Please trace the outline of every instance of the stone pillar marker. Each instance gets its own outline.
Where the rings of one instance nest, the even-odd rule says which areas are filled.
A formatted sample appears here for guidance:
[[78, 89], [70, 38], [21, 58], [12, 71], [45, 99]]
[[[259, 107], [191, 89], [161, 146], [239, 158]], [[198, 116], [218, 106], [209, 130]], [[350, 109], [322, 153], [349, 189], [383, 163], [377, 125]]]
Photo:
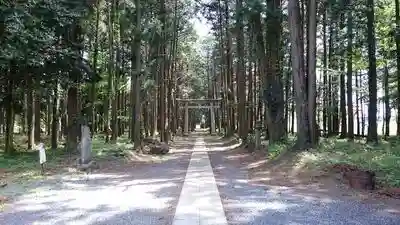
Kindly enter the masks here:
[[81, 160], [81, 164], [87, 164], [92, 161], [92, 143], [90, 131], [89, 127], [85, 125], [81, 126], [81, 141], [80, 145]]
[[261, 121], [257, 121], [255, 127], [255, 149], [258, 150], [261, 148], [261, 135], [262, 123]]
[[189, 115], [188, 102], [185, 102], [185, 114], [184, 129], [184, 136], [187, 136], [188, 135], [189, 127], [189, 119], [188, 117]]
[[216, 133], [215, 124], [215, 113], [214, 109], [213, 104], [214, 103], [210, 102], [210, 112], [211, 128], [211, 135], [214, 135]]

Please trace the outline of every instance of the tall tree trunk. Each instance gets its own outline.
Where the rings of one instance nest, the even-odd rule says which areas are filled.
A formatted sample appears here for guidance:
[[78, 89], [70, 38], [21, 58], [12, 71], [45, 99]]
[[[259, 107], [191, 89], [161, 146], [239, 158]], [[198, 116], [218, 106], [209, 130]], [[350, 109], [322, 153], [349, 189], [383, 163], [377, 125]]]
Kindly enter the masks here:
[[[399, 0], [395, 0], [395, 5], [396, 29], [394, 33], [395, 33], [396, 48], [396, 54], [397, 72], [397, 92], [400, 93], [400, 7]], [[400, 136], [400, 99], [398, 96], [397, 101], [397, 136]]]
[[226, 67], [227, 65], [226, 74], [226, 83], [228, 103], [228, 117], [230, 127], [228, 129], [228, 135], [232, 135], [235, 130], [236, 126], [235, 119], [235, 107], [233, 81], [233, 66], [232, 57], [233, 59], [232, 52], [232, 36], [229, 22], [230, 20], [229, 6], [229, 2], [228, 0], [224, 0], [224, 5], [225, 9], [224, 13], [225, 17], [225, 22], [226, 44]]
[[237, 64], [237, 70], [236, 77], [237, 75], [238, 95], [238, 106], [237, 110], [239, 118], [239, 135], [242, 139], [246, 139], [248, 134], [248, 124], [246, 112], [246, 83], [245, 72], [244, 49], [244, 38], [243, 11], [242, 13], [243, 4], [242, 0], [236, 0], [236, 10], [237, 16], [236, 14], [237, 41], [236, 45], [237, 49], [237, 55], [238, 59]]
[[[334, 114], [337, 113], [334, 109], [333, 99], [332, 76], [331, 72], [329, 73], [328, 74], [328, 78], [327, 86], [328, 84], [327, 101], [327, 109], [329, 109], [328, 114], [327, 112], [328, 118], [327, 117], [328, 128], [327, 135], [330, 136], [334, 135]], [[332, 62], [333, 48], [333, 43], [334, 33], [333, 24], [329, 24], [329, 30], [328, 51], [328, 55], [327, 60], [329, 63], [327, 69], [332, 68]]]
[[385, 64], [384, 73], [384, 77], [383, 81], [384, 85], [384, 106], [385, 112], [384, 119], [385, 129], [383, 133], [386, 139], [389, 135], [390, 131], [390, 123], [391, 113], [390, 104], [389, 85], [389, 70], [387, 64]]
[[368, 6], [367, 15], [367, 30], [368, 52], [369, 69], [368, 76], [369, 101], [368, 108], [368, 129], [367, 142], [378, 142], [377, 127], [377, 84], [376, 61], [376, 46], [375, 33], [375, 29], [374, 22], [375, 24], [374, 13], [374, 0], [367, 0], [367, 8]]
[[[339, 107], [338, 94], [339, 90], [338, 86], [339, 74], [335, 73], [334, 73], [330, 75], [331, 82], [330, 83], [331, 89], [330, 94], [331, 92], [331, 101], [330, 99], [331, 104], [332, 130], [331, 135], [335, 135], [339, 134]], [[339, 70], [339, 66], [338, 61], [339, 59], [338, 54], [338, 50], [336, 47], [336, 41], [338, 41], [339, 34], [339, 30], [337, 27], [337, 22], [333, 22], [335, 23], [330, 24], [331, 29], [329, 49], [329, 55], [330, 69], [337, 71]]]
[[68, 132], [67, 133], [67, 151], [71, 153], [77, 150], [77, 145], [79, 129], [78, 122], [78, 90], [75, 86], [71, 86], [68, 90], [67, 105], [67, 111], [68, 119], [67, 124], [68, 122], [67, 128]]
[[[93, 69], [96, 74], [97, 72], [98, 57], [99, 49], [99, 42], [98, 38], [99, 34], [100, 12], [100, 8], [99, 6], [100, 0], [97, 0], [96, 5], [96, 18], [94, 47], [93, 60]], [[96, 82], [92, 82], [90, 86], [90, 100], [89, 121], [89, 125], [93, 134], [96, 130], [95, 121], [96, 112], [95, 111], [96, 91]]]
[[[251, 130], [253, 130], [254, 126], [253, 127], [254, 121], [254, 104], [255, 106], [253, 91], [254, 93], [253, 86], [254, 81], [253, 74], [253, 61], [251, 58], [250, 54], [249, 53], [249, 58], [248, 77], [248, 93], [247, 97], [248, 97], [247, 101], [249, 105], [248, 110], [248, 119], [249, 127], [247, 127]], [[253, 40], [250, 36], [248, 46], [249, 44], [249, 49], [252, 49], [251, 44]]]
[[113, 96], [113, 81], [114, 73], [113, 75], [114, 69], [114, 31], [113, 27], [114, 23], [114, 17], [115, 11], [114, 7], [116, 1], [112, 0], [111, 5], [108, 12], [108, 42], [109, 58], [107, 68], [108, 72], [107, 85], [107, 98], [105, 99], [104, 106], [104, 123], [105, 143], [109, 142], [110, 138], [110, 124], [114, 121], [110, 121], [110, 107], [112, 102]]
[[357, 134], [359, 137], [361, 133], [361, 129], [360, 127], [361, 123], [360, 112], [360, 106], [359, 101], [360, 103], [359, 87], [360, 87], [359, 84], [357, 71], [356, 70], [355, 78], [356, 88], [355, 92], [356, 102], [356, 112], [357, 130]]
[[327, 12], [325, 8], [323, 15], [323, 94], [324, 92], [323, 99], [323, 129], [324, 133], [328, 133], [329, 129], [329, 124], [330, 120], [328, 119], [330, 116], [328, 111], [329, 105], [329, 97], [328, 97], [330, 93], [328, 91], [328, 77], [327, 72], [328, 68], [327, 59], [327, 36], [326, 32], [327, 26], [327, 20], [326, 22]]
[[266, 74], [263, 74], [264, 78], [264, 100], [266, 100], [266, 104], [267, 114], [266, 112], [268, 134], [271, 143], [282, 140], [285, 136], [284, 111], [284, 95], [283, 90], [284, 90], [280, 74], [280, 65], [279, 56], [281, 44], [280, 36], [281, 30], [281, 23], [280, 0], [268, 0], [267, 3], [269, 11], [267, 22], [267, 41], [266, 45], [267, 53], [264, 63], [266, 63]]
[[133, 139], [134, 141], [134, 148], [138, 149], [141, 143], [141, 122], [140, 124], [141, 118], [141, 98], [140, 94], [141, 90], [141, 54], [141, 9], [140, 0], [136, 0], [136, 26], [135, 47], [136, 47], [135, 52], [135, 56], [136, 60], [135, 65], [135, 70], [136, 68], [135, 74], [136, 78], [135, 79], [135, 98], [134, 102], [135, 106], [135, 122]]
[[304, 69], [304, 46], [302, 34], [303, 34], [302, 29], [303, 27], [301, 22], [300, 9], [298, 0], [289, 0], [288, 7], [288, 15], [291, 46], [292, 68], [292, 72], [294, 80], [294, 84], [296, 96], [297, 126], [297, 137], [296, 144], [293, 148], [300, 149], [307, 149], [310, 145], [310, 131], [308, 119], [308, 107], [307, 96], [306, 83]]
[[[119, 87], [121, 64], [121, 51], [120, 51], [122, 43], [118, 41], [120, 40], [117, 35], [121, 36], [122, 35], [121, 31], [122, 23], [120, 23], [119, 29], [115, 29], [114, 33], [116, 33], [117, 38], [113, 39], [115, 44], [113, 45], [116, 47], [112, 47], [113, 54], [113, 59], [112, 63], [114, 64], [114, 75], [112, 81], [113, 85], [112, 86], [112, 99], [110, 99], [112, 102], [111, 106], [112, 130], [110, 142], [116, 143], [118, 136], [119, 130], [118, 126], [119, 100]], [[120, 21], [119, 14], [119, 0], [113, 0], [113, 6], [114, 15], [111, 15], [114, 17], [113, 21]], [[114, 50], [115, 52], [115, 58], [114, 55]]]
[[[340, 83], [339, 89], [340, 93], [340, 122], [341, 120], [340, 138], [346, 138], [347, 136], [347, 123], [346, 102], [346, 84], [345, 80], [346, 78], [346, 74], [344, 73], [345, 69], [345, 59], [343, 58], [339, 60], [340, 66], [340, 77], [339, 75]], [[343, 30], [345, 26], [344, 20], [345, 20], [343, 11], [340, 14], [340, 30]], [[344, 47], [340, 47], [342, 48], [340, 49], [343, 53], [345, 52]], [[338, 34], [338, 40], [342, 36]]]
[[34, 100], [34, 118], [35, 116], [34, 123], [34, 136], [35, 142], [40, 142], [41, 134], [41, 106], [41, 100], [40, 87], [36, 87], [35, 95]]
[[28, 74], [27, 77], [27, 125], [28, 131], [27, 129], [28, 143], [28, 149], [32, 149], [34, 145], [34, 107], [33, 100], [34, 102], [33, 93], [33, 89], [34, 91], [33, 85], [32, 74]]
[[46, 135], [49, 136], [51, 135], [51, 125], [52, 115], [51, 117], [52, 111], [52, 104], [53, 106], [51, 91], [48, 91], [47, 95], [48, 95], [46, 100], [47, 104], [46, 109], [47, 110], [46, 115]]
[[[352, 13], [353, 13], [351, 9], [349, 9], [347, 15], [348, 13], [347, 26], [347, 110], [348, 114], [347, 115], [348, 122], [347, 137], [351, 140], [355, 139], [354, 138], [354, 125], [353, 104], [353, 85], [352, 81], [353, 67], [352, 57], [353, 53], [353, 18]], [[352, 1], [350, 0], [349, 1], [349, 5], [351, 5]]]
[[[360, 107], [361, 127], [361, 135], [364, 136], [365, 136], [365, 127], [366, 125], [365, 120], [364, 103], [364, 93], [360, 91], [359, 94], [360, 101], [359, 103]], [[359, 83], [358, 87], [360, 88], [363, 87], [363, 75], [360, 70], [359, 77]]]
[[[291, 75], [289, 71], [286, 71], [285, 82], [285, 120], [285, 124], [286, 132], [287, 134], [290, 130], [290, 123], [289, 125], [290, 119], [289, 121], [290, 99], [289, 101], [291, 94]], [[289, 55], [287, 62], [288, 60], [288, 67], [290, 67], [291, 63], [291, 59]]]
[[52, 120], [51, 139], [51, 143], [52, 149], [57, 149], [58, 145], [58, 133], [59, 117], [58, 113], [59, 103], [59, 93], [58, 91], [59, 87], [58, 82], [57, 82], [54, 89], [53, 94], [52, 116]]
[[166, 72], [167, 74], [166, 67], [167, 60], [166, 53], [166, 42], [168, 29], [167, 24], [167, 15], [166, 8], [165, 4], [166, 4], [164, 0], [160, 0], [160, 20], [162, 24], [162, 35], [161, 40], [162, 38], [161, 51], [162, 57], [160, 65], [160, 75], [159, 79], [160, 89], [159, 94], [160, 92], [160, 97], [159, 101], [160, 105], [159, 109], [160, 121], [159, 128], [160, 126], [160, 136], [161, 141], [168, 141], [166, 135], [167, 137], [166, 122], [166, 109], [167, 111], [166, 102], [166, 84], [165, 86], [166, 80]]
[[[14, 92], [13, 94], [14, 83], [13, 79], [9, 79], [8, 82], [6, 89], [5, 107], [6, 123], [5, 145], [5, 153], [10, 155], [15, 153], [15, 149], [13, 144], [14, 142], [14, 121], [15, 117], [14, 106]], [[15, 65], [16, 64], [12, 63], [10, 71], [11, 76], [16, 75], [16, 70]]]
[[318, 140], [317, 134], [316, 111], [316, 51], [316, 45], [317, 25], [317, 21], [316, 15], [317, 5], [316, 0], [310, 0], [309, 3], [309, 17], [308, 15], [309, 20], [308, 31], [309, 31], [308, 38], [308, 43], [309, 41], [308, 48], [308, 81], [307, 79], [308, 85], [308, 116], [310, 139], [310, 144], [313, 146], [317, 144]]

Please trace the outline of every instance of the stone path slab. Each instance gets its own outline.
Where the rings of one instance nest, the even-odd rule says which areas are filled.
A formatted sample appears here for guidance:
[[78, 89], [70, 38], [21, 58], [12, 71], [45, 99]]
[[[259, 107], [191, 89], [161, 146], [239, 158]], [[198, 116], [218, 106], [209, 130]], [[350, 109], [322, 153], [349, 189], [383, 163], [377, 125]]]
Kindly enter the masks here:
[[225, 215], [210, 162], [203, 137], [197, 138], [185, 179], [184, 183], [177, 207], [173, 223], [173, 225], [227, 225], [227, 221]]

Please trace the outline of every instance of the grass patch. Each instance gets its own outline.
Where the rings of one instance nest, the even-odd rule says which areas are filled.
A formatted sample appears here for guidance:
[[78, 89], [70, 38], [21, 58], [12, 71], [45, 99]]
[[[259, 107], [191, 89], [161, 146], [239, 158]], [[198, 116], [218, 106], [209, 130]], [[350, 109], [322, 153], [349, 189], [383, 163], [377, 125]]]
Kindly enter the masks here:
[[[9, 171], [17, 171], [29, 169], [38, 168], [39, 166], [39, 156], [37, 151], [27, 151], [23, 152], [18, 152], [12, 156], [3, 154], [5, 153], [0, 153], [0, 168]], [[65, 152], [61, 149], [54, 150], [47, 150], [46, 153], [47, 162], [48, 166], [52, 166], [61, 163], [65, 156]]]
[[[39, 156], [37, 150], [26, 151], [26, 137], [16, 134], [15, 139], [17, 150], [16, 154], [12, 155], [8, 155], [4, 154], [4, 148], [3, 143], [0, 143], [0, 179], [11, 178], [15, 181], [31, 180], [41, 177], [40, 173]], [[118, 152], [122, 153], [133, 148], [133, 144], [130, 143], [128, 137], [123, 137], [119, 138], [117, 143], [105, 143], [104, 139], [101, 135], [93, 137], [92, 142], [92, 153], [94, 158], [106, 158]], [[46, 167], [47, 170], [52, 170], [68, 166], [67, 164], [70, 163], [70, 159], [74, 159], [78, 154], [74, 153], [72, 158], [69, 153], [64, 150], [63, 145], [60, 144], [58, 149], [50, 149], [50, 143], [44, 139], [47, 160]]]
[[92, 140], [92, 151], [93, 157], [102, 158], [107, 157], [116, 153], [117, 152], [123, 153], [129, 150], [132, 150], [134, 145], [130, 141], [128, 137], [126, 136], [119, 137], [116, 143], [105, 143], [104, 137], [99, 135], [100, 136], [95, 136]]
[[353, 142], [349, 142], [345, 140], [330, 138], [321, 139], [319, 147], [315, 149], [303, 154], [303, 159], [306, 163], [321, 167], [338, 163], [344, 163], [357, 166], [358, 167], [364, 169], [372, 170], [376, 172], [378, 181], [385, 185], [393, 187], [400, 187], [400, 140], [393, 138], [387, 141], [382, 140], [378, 145], [370, 145], [360, 140], [356, 140]]
[[[295, 136], [288, 136], [286, 139], [281, 142], [277, 143], [269, 144], [268, 147], [268, 159], [269, 159], [273, 160], [277, 158], [281, 155], [285, 153], [290, 147], [292, 147], [295, 142]], [[266, 143], [261, 143], [264, 144], [268, 143], [268, 141], [267, 140]]]

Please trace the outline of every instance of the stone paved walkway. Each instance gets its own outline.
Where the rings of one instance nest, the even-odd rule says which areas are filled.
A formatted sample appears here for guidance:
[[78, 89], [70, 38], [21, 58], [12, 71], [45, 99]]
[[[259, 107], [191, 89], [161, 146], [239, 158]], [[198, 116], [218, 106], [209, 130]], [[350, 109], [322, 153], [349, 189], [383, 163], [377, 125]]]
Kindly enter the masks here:
[[198, 137], [195, 144], [183, 187], [180, 196], [173, 223], [173, 225], [227, 225], [227, 223], [225, 215], [210, 162], [203, 138]]

